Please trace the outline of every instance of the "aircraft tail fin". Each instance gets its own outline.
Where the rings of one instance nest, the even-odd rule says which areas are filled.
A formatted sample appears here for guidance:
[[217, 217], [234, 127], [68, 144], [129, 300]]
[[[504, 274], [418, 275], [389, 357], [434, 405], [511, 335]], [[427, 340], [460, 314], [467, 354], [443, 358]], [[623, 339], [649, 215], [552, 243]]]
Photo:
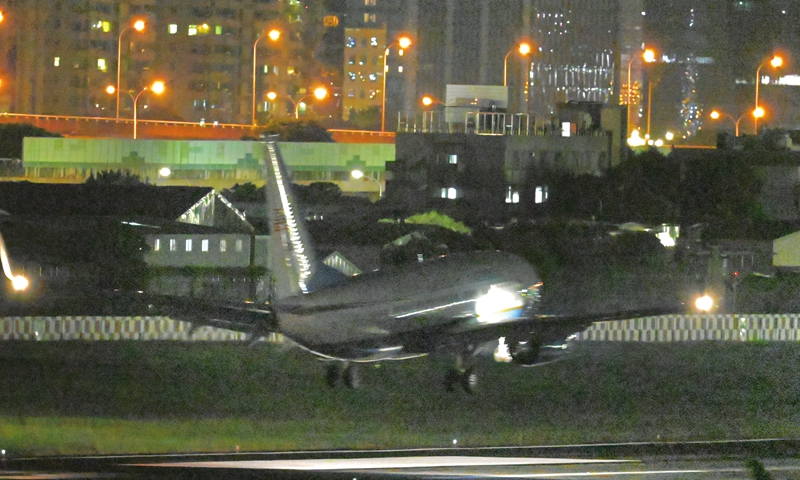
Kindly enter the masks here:
[[308, 235], [303, 224], [304, 220], [294, 200], [287, 168], [281, 156], [277, 141], [277, 135], [265, 137], [264, 150], [267, 210], [271, 228], [269, 244], [269, 269], [274, 281], [273, 298], [279, 298], [309, 292], [309, 283], [317, 268], [317, 261]]

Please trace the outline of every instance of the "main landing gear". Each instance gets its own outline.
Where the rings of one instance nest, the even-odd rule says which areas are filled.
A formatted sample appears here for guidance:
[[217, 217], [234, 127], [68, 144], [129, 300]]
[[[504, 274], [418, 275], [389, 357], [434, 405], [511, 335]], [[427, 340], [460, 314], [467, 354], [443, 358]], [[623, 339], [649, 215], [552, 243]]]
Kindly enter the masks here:
[[360, 387], [361, 383], [361, 372], [360, 365], [356, 363], [335, 361], [328, 364], [326, 368], [326, 382], [331, 388], [335, 388], [341, 380], [348, 388], [353, 389]]
[[478, 375], [474, 365], [470, 364], [465, 364], [463, 356], [459, 355], [456, 359], [455, 365], [447, 373], [445, 377], [445, 387], [447, 391], [453, 391], [456, 387], [460, 387], [466, 392], [471, 394], [476, 392], [478, 384]]

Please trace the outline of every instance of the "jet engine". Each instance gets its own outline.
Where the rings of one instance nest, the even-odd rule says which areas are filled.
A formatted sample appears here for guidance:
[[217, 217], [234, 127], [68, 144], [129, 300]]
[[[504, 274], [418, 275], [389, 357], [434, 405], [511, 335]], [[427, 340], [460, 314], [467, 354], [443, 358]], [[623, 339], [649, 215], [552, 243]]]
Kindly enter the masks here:
[[527, 367], [547, 364], [564, 359], [571, 353], [570, 346], [571, 342], [567, 340], [560, 342], [543, 344], [532, 339], [518, 339], [508, 338], [507, 343], [508, 351], [513, 362]]

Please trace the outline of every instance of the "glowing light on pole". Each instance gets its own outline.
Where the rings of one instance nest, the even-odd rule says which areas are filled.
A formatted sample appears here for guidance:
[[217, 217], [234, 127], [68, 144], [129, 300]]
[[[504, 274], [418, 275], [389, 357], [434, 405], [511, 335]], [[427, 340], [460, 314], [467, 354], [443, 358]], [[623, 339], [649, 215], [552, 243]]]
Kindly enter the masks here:
[[532, 49], [531, 45], [526, 42], [522, 42], [516, 48], [512, 48], [505, 56], [504, 61], [503, 86], [507, 86], [507, 82], [508, 60], [509, 56], [516, 50], [524, 57], [531, 53]]
[[[761, 82], [761, 76], [760, 72], [762, 67], [768, 63], [774, 68], [780, 68], [783, 64], [783, 58], [778, 55], [776, 55], [771, 59], [761, 63], [757, 69], [756, 78], [755, 101], [755, 108], [754, 112], [760, 108], [759, 101], [759, 89]], [[758, 120], [763, 114], [763, 108], [762, 111], [762, 115], [758, 116], [758, 115], [755, 116], [754, 125], [754, 134], [758, 135]]]
[[162, 81], [156, 81], [149, 87], [144, 87], [135, 97], [133, 103], [134, 116], [133, 121], [133, 138], [137, 140], [138, 107], [137, 106], [138, 100], [141, 95], [147, 91], [151, 91], [158, 95], [162, 94], [165, 90], [165, 83]]
[[382, 183], [378, 180], [370, 176], [367, 176], [362, 170], [356, 169], [351, 171], [351, 177], [357, 180], [362, 179], [375, 182], [379, 188], [379, 200], [383, 195], [383, 187]]
[[268, 33], [257, 38], [253, 45], [253, 55], [252, 76], [251, 121], [251, 125], [256, 125], [256, 86], [257, 52], [257, 45], [260, 40], [264, 38], [269, 38], [272, 42], [276, 42], [281, 37], [281, 32], [276, 29], [271, 29]]
[[386, 79], [388, 71], [388, 67], [387, 60], [391, 47], [398, 44], [402, 49], [406, 49], [411, 46], [412, 42], [409, 37], [401, 37], [400, 39], [388, 45], [385, 49], [383, 57], [382, 93], [381, 116], [381, 132], [385, 132], [386, 88]]
[[267, 92], [267, 98], [271, 101], [273, 101], [280, 96], [282, 96], [288, 99], [292, 102], [294, 109], [294, 118], [299, 120], [299, 108], [305, 99], [313, 97], [319, 100], [323, 100], [327, 97], [328, 93], [327, 88], [320, 86], [314, 89], [313, 93], [303, 96], [296, 101], [290, 96], [286, 95], [280, 95], [273, 91]]
[[133, 24], [126, 27], [121, 30], [118, 39], [117, 65], [116, 86], [115, 92], [117, 92], [116, 101], [116, 120], [120, 118], [119, 111], [120, 113], [120, 101], [119, 94], [120, 90], [121, 68], [121, 47], [122, 37], [125, 32], [132, 29], [138, 32], [143, 32], [146, 26], [144, 20], [136, 20]]

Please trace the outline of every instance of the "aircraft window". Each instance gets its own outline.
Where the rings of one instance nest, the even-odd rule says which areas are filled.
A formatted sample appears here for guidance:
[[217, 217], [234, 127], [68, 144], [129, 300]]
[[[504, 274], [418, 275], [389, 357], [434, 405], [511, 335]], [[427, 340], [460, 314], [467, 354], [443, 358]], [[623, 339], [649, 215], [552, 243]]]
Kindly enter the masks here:
[[185, 244], [185, 249], [187, 252], [191, 252], [192, 250], [192, 239], [186, 239]]
[[223, 253], [227, 251], [227, 242], [225, 239], [221, 239], [220, 242], [220, 252], [224, 252]]

